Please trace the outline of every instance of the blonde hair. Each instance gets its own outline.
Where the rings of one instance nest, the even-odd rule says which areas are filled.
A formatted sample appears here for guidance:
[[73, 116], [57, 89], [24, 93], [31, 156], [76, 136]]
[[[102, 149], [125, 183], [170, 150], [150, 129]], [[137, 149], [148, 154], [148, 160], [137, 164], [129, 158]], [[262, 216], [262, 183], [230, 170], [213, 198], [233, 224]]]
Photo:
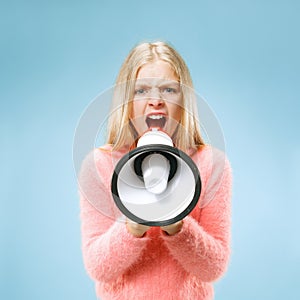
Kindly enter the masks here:
[[132, 49], [122, 65], [118, 76], [116, 82], [113, 99], [111, 112], [108, 124], [108, 134], [107, 143], [112, 144], [114, 149], [119, 149], [125, 146], [129, 146], [136, 145], [136, 141], [138, 137], [137, 133], [131, 124], [130, 120], [130, 116], [132, 109], [132, 99], [134, 92], [135, 81], [139, 71], [145, 64], [160, 60], [167, 62], [174, 70], [179, 79], [182, 88], [183, 106], [181, 120], [173, 140], [175, 146], [184, 151], [192, 148], [196, 149], [201, 145], [205, 145], [201, 136], [197, 110], [196, 99], [193, 89], [193, 83], [188, 69], [183, 59], [173, 47], [164, 42], [159, 41], [157, 42], [140, 44]]

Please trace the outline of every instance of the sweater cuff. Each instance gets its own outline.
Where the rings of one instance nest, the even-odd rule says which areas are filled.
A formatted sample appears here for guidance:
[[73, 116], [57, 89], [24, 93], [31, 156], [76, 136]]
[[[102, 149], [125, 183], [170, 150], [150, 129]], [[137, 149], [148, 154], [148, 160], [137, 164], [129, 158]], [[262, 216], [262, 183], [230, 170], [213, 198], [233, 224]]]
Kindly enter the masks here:
[[144, 250], [149, 239], [147, 236], [140, 238], [135, 237], [128, 232], [125, 224], [117, 221], [112, 226], [109, 231], [110, 231], [109, 242], [109, 247], [110, 257], [113, 257], [115, 261], [120, 261], [116, 264], [124, 265], [123, 264], [127, 265], [131, 265], [140, 255], [143, 250]]
[[136, 237], [129, 232], [126, 226], [126, 223], [123, 222], [118, 220], [111, 228], [112, 232], [112, 236], [116, 237], [122, 244], [129, 244], [127, 243], [133, 244], [139, 246], [143, 246], [141, 245], [146, 244], [149, 239], [145, 233], [143, 237]]
[[199, 227], [198, 223], [192, 218], [192, 217], [188, 216], [187, 217], [183, 219], [183, 225], [180, 231], [177, 233], [173, 235], [169, 235], [163, 231], [161, 235], [163, 239], [168, 245], [178, 247], [182, 247], [182, 243], [189, 243], [191, 242], [191, 238], [194, 236], [195, 228]]

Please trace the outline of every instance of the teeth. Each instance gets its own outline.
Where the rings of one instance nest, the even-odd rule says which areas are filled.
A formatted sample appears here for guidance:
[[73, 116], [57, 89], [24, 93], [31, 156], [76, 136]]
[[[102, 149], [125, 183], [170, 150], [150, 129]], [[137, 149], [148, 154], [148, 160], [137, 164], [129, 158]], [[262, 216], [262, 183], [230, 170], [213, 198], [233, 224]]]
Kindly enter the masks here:
[[164, 118], [164, 116], [162, 115], [150, 115], [149, 118], [151, 119], [155, 119], [156, 120]]
[[146, 121], [146, 125], [147, 123], [148, 128], [164, 128], [164, 127], [166, 123], [166, 116], [162, 114], [152, 114], [148, 116], [147, 115]]

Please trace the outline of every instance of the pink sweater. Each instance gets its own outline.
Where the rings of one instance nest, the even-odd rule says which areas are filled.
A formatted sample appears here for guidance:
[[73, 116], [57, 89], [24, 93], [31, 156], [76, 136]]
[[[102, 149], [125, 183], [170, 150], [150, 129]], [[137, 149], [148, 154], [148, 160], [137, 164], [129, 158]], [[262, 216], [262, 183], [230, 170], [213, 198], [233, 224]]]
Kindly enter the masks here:
[[96, 149], [84, 160], [79, 178], [82, 228], [82, 248], [84, 261], [87, 272], [95, 282], [97, 296], [101, 299], [120, 299], [124, 300], [137, 299], [193, 300], [200, 299], [213, 299], [213, 282], [222, 276], [226, 270], [228, 263], [230, 250], [231, 172], [230, 165], [224, 154], [207, 146], [190, 155], [197, 165], [201, 174], [202, 190], [199, 202], [190, 215], [184, 218], [184, 225], [180, 232], [172, 236], [168, 236], [158, 227], [151, 228], [143, 238], [137, 238], [128, 233], [120, 212], [113, 202], [110, 190], [110, 182], [114, 167], [125, 152], [113, 152], [107, 147]]

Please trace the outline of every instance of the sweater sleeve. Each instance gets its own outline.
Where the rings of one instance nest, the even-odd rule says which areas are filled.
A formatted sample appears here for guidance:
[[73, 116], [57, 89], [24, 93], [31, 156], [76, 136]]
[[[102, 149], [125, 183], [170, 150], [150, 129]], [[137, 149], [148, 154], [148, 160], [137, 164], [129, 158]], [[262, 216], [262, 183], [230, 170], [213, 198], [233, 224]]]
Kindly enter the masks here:
[[79, 178], [80, 197], [82, 244], [83, 258], [86, 269], [89, 275], [95, 280], [105, 282], [109, 282], [115, 280], [123, 274], [133, 265], [140, 256], [147, 242], [147, 238], [136, 238], [127, 232], [126, 226], [123, 221], [117, 220], [117, 216], [114, 212], [114, 208], [111, 198], [109, 187], [103, 177], [110, 174], [104, 167], [108, 165], [107, 160], [100, 161], [92, 154], [87, 157], [83, 163]]
[[163, 233], [163, 238], [170, 252], [173, 256], [182, 266], [187, 272], [195, 275], [205, 282], [209, 282], [214, 281], [220, 277], [226, 270], [229, 261], [230, 247], [231, 193], [231, 187], [232, 183], [231, 170], [229, 163], [226, 158], [224, 170], [213, 199], [204, 207], [200, 210], [200, 221], [188, 215], [184, 220], [184, 224], [180, 232], [173, 236], [168, 236]]

